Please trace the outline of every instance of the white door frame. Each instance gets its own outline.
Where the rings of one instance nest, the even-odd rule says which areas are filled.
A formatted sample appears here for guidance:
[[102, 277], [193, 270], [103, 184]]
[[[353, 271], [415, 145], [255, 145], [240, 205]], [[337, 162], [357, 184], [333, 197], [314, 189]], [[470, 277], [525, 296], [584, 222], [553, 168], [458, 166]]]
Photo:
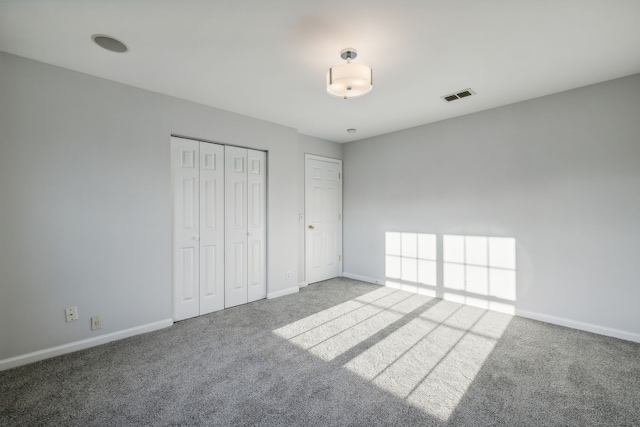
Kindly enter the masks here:
[[342, 251], [343, 216], [342, 203], [342, 194], [343, 190], [342, 179], [342, 160], [338, 159], [309, 154], [305, 154], [305, 189], [304, 204], [305, 208], [304, 219], [304, 254], [305, 259], [304, 264], [304, 269], [305, 285], [310, 283], [308, 266], [310, 261], [308, 252], [309, 226], [312, 220], [310, 216], [310, 209], [309, 205], [310, 199], [307, 194], [308, 184], [308, 160], [315, 160], [332, 163], [338, 166], [339, 175], [338, 179], [339, 183], [339, 193], [337, 207], [339, 217], [338, 222], [338, 226], [336, 252], [335, 256], [339, 258], [339, 265], [337, 273], [338, 277], [342, 276], [343, 272]]

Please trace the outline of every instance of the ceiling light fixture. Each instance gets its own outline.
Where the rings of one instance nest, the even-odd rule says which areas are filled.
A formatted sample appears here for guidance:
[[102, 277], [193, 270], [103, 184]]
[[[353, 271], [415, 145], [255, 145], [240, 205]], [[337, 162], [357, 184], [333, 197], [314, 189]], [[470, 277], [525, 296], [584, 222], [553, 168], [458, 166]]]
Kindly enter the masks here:
[[347, 61], [346, 64], [342, 64], [336, 65], [330, 68], [326, 78], [327, 84], [327, 92], [331, 95], [345, 99], [364, 95], [372, 90], [372, 69], [363, 64], [352, 63], [352, 59], [356, 58], [357, 54], [356, 49], [348, 48], [341, 51], [341, 58]]

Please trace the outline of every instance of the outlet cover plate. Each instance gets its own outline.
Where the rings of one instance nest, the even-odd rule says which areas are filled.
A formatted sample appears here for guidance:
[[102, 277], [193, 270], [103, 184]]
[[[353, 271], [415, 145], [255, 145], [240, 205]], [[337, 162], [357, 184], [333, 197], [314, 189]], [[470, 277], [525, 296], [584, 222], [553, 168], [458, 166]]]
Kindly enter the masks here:
[[78, 316], [77, 307], [75, 307], [65, 308], [66, 322], [71, 322], [77, 320], [78, 320]]
[[102, 328], [101, 317], [102, 316], [93, 316], [91, 319], [91, 330], [97, 330]]

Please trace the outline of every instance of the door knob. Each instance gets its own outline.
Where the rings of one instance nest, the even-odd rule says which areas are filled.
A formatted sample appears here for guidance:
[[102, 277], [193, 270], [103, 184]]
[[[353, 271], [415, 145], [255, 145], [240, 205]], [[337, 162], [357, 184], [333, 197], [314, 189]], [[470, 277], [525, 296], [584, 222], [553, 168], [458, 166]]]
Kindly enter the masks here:
[[195, 241], [199, 241], [200, 240], [199, 236], [193, 236], [193, 238], [191, 238]]
[[312, 225], [309, 225], [308, 227], [309, 229], [313, 229], [316, 228]]

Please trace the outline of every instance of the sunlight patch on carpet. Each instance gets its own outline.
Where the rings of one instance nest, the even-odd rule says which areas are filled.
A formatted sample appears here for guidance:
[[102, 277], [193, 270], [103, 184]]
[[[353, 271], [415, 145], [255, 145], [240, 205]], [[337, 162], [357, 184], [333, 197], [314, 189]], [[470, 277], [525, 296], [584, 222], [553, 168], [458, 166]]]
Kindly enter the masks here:
[[382, 288], [367, 295], [375, 294], [366, 299], [361, 297], [356, 299], [308, 317], [274, 331], [278, 335], [284, 338], [288, 338], [290, 342], [327, 361], [332, 360], [380, 331], [395, 323], [404, 316], [432, 299], [428, 297], [415, 295], [405, 292], [393, 290], [389, 288]]
[[[349, 362], [346, 367], [364, 377], [371, 380], [373, 384], [403, 399], [445, 422], [453, 412], [464, 395], [510, 321], [512, 316], [467, 306], [460, 306], [441, 322], [421, 317], [408, 324]], [[399, 356], [392, 360], [379, 361], [380, 352], [388, 353], [378, 347], [394, 347], [393, 353]], [[413, 340], [405, 341], [395, 335], [413, 335]], [[454, 303], [445, 303], [451, 308]]]
[[450, 417], [512, 319], [510, 315], [399, 290], [382, 288], [272, 331], [277, 335], [306, 350], [325, 361], [331, 361], [350, 351], [349, 358], [342, 366], [383, 390], [444, 421]]

